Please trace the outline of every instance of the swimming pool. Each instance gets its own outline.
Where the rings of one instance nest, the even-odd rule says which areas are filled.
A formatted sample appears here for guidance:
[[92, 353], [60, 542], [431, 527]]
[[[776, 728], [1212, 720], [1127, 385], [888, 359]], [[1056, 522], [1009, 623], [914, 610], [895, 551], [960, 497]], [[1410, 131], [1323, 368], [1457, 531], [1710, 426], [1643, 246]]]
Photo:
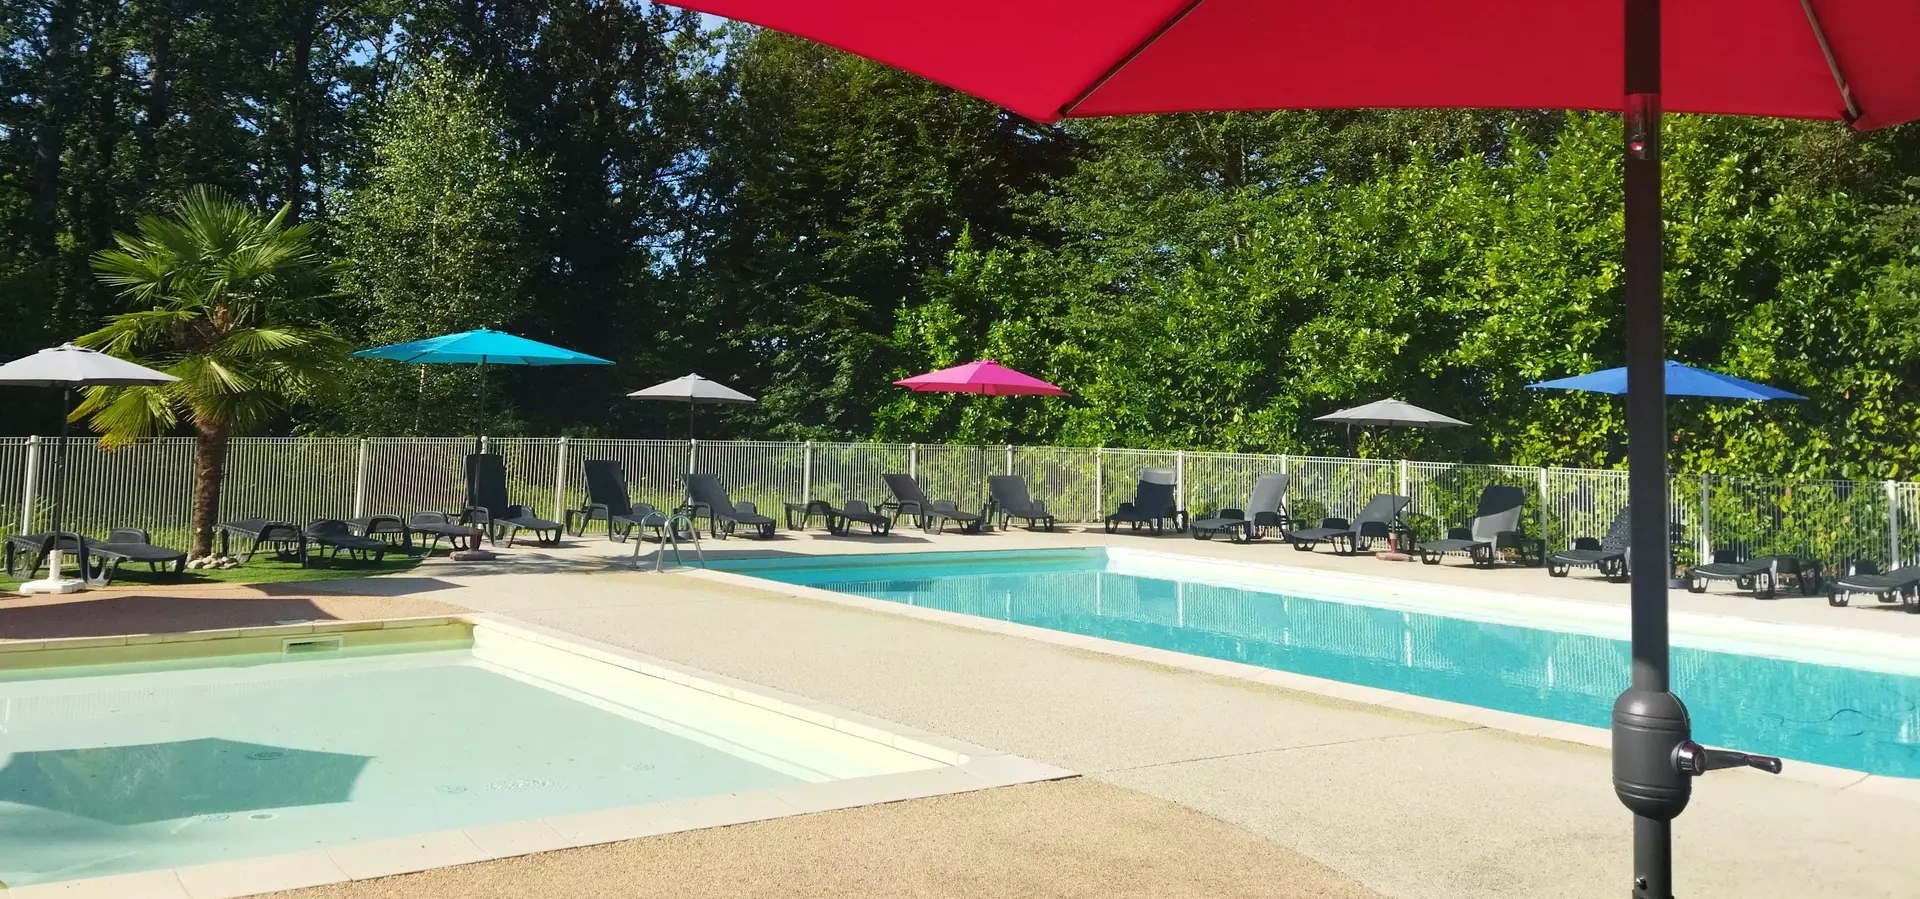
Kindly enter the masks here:
[[[1613, 701], [1626, 685], [1629, 652], [1622, 625], [1556, 629], [1371, 604], [1365, 595], [1328, 595], [1272, 585], [1237, 584], [1226, 567], [1190, 559], [1188, 564], [1089, 550], [941, 553], [735, 561], [717, 567], [755, 577], [1231, 661], [1520, 714], [1598, 727], [1608, 727]], [[1689, 705], [1698, 741], [1877, 774], [1920, 778], [1920, 676], [1686, 646], [1676, 633], [1672, 682]]]
[[34, 665], [36, 652], [0, 652], [0, 847], [0, 881], [11, 887], [237, 860], [511, 822], [562, 822], [585, 813], [727, 794], [742, 796], [948, 768], [963, 757], [907, 751], [889, 734], [854, 735], [816, 709], [777, 711], [780, 701], [748, 696], [713, 682], [700, 689], [686, 673], [643, 670], [507, 628], [423, 628], [432, 639], [370, 641], [361, 633], [205, 641], [219, 656], [186, 654], [186, 642], [66, 650], [89, 664]]

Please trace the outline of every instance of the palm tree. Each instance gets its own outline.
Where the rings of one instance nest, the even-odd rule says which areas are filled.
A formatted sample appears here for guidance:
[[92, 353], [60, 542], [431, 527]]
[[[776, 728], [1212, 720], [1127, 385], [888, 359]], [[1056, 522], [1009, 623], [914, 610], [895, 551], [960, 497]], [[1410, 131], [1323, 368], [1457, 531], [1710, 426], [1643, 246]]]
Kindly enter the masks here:
[[209, 556], [230, 437], [265, 423], [293, 398], [313, 393], [327, 382], [346, 349], [322, 322], [316, 302], [325, 295], [326, 269], [313, 245], [313, 225], [287, 225], [287, 207], [269, 218], [209, 187], [191, 188], [171, 215], [142, 217], [135, 235], [115, 234], [117, 249], [99, 251], [91, 261], [97, 277], [130, 301], [135, 311], [109, 317], [105, 326], [78, 339], [78, 343], [160, 369], [179, 378], [177, 382], [146, 387], [94, 388], [73, 414], [73, 420], [87, 419], [108, 447], [165, 434], [185, 423], [196, 436], [192, 557]]

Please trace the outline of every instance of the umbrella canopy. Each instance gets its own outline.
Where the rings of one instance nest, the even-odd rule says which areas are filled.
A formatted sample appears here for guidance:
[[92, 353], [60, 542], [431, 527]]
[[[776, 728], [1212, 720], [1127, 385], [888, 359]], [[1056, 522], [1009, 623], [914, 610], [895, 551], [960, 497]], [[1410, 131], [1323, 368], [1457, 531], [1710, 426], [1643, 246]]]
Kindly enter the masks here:
[[[803, 36], [939, 81], [1043, 123], [1065, 117], [1160, 112], [1326, 108], [1561, 108], [1620, 111], [1623, 107], [1622, 2], [1489, 0], [1470, 4], [1412, 0], [1358, 3], [1273, 0], [732, 0], [672, 0], [678, 5]], [[1907, 0], [1777, 0], [1670, 0], [1657, 20], [1665, 46], [1662, 106], [1670, 111], [1849, 120], [1858, 128], [1877, 128], [1920, 117], [1920, 55], [1910, 51], [1920, 27], [1920, 5]]]
[[1001, 365], [993, 360], [982, 360], [922, 374], [893, 382], [898, 386], [906, 387], [917, 392], [940, 392], [991, 395], [1010, 395], [1067, 396], [1067, 392], [1057, 386]]
[[0, 365], [0, 384], [39, 387], [139, 386], [173, 382], [179, 378], [98, 351], [69, 344], [64, 344]]
[[1431, 428], [1464, 427], [1468, 423], [1395, 399], [1386, 399], [1316, 417], [1317, 421], [1359, 426], [1416, 427]]
[[690, 374], [685, 376], [661, 383], [627, 394], [630, 398], [683, 402], [693, 404], [752, 404], [758, 402], [755, 398], [703, 377], [697, 374]]
[[478, 329], [360, 351], [351, 354], [360, 358], [383, 359], [412, 364], [491, 364], [537, 366], [578, 365], [612, 365], [609, 360], [490, 329]]
[[[1665, 364], [1665, 392], [1667, 396], [1699, 397], [1730, 400], [1758, 401], [1777, 400], [1805, 400], [1806, 397], [1766, 385], [1711, 371], [1695, 368], [1668, 359]], [[1596, 371], [1581, 375], [1529, 384], [1528, 388], [1622, 394], [1628, 391], [1627, 368], [1621, 367]]]
[[368, 756], [287, 748], [212, 738], [145, 744], [15, 752], [0, 771], [0, 800], [121, 825], [135, 825], [213, 814], [230, 814], [266, 809], [348, 802], [355, 782], [371, 760]]

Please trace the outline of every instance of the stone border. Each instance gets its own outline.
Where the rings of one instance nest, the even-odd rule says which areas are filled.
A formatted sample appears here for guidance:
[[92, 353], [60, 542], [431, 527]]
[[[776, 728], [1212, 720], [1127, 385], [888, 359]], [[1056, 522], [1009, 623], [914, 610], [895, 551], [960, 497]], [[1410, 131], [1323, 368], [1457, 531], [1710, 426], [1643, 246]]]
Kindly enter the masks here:
[[[208, 864], [17, 887], [0, 893], [10, 899], [220, 899], [417, 872], [429, 869], [848, 808], [961, 793], [1077, 776], [1074, 771], [989, 749], [609, 645], [498, 616], [477, 614], [364, 622], [333, 622], [167, 635], [165, 642], [186, 644], [253, 637], [442, 626], [458, 623], [482, 632], [490, 629], [703, 692], [713, 694], [943, 763], [944, 767], [667, 801], [373, 841], [345, 843], [321, 849]], [[126, 637], [36, 641], [35, 649], [89, 648], [163, 642]], [[0, 644], [0, 649], [21, 651], [20, 644]]]
[[[885, 614], [920, 619], [971, 630], [1009, 635], [1091, 652], [1149, 662], [1171, 668], [1263, 684], [1301, 692], [1439, 718], [1460, 721], [1506, 732], [1611, 750], [1611, 734], [1607, 729], [1518, 714], [1311, 676], [1022, 624], [869, 598], [713, 569], [680, 569], [679, 574], [714, 582], [842, 605]], [[1790, 760], [1778, 776], [1749, 771], [1745, 775], [1776, 777], [1839, 789], [1869, 793], [1920, 803], [1920, 779], [1898, 777]]]

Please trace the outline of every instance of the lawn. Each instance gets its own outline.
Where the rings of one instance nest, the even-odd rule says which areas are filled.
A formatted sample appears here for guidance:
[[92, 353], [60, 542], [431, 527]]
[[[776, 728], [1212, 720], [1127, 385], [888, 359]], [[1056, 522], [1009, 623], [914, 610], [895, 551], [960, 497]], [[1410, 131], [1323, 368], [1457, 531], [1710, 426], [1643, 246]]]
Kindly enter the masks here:
[[[177, 576], [168, 571], [160, 573], [151, 572], [141, 563], [127, 563], [113, 581], [113, 586], [200, 584], [226, 583], [231, 584], [261, 584], [340, 579], [401, 572], [414, 568], [425, 557], [395, 552], [379, 563], [341, 560], [325, 567], [303, 567], [295, 562], [280, 561], [269, 554], [262, 554], [243, 566], [231, 569], [190, 569]], [[15, 593], [21, 581], [18, 577], [0, 572], [0, 592]], [[69, 566], [68, 577], [73, 575]]]

